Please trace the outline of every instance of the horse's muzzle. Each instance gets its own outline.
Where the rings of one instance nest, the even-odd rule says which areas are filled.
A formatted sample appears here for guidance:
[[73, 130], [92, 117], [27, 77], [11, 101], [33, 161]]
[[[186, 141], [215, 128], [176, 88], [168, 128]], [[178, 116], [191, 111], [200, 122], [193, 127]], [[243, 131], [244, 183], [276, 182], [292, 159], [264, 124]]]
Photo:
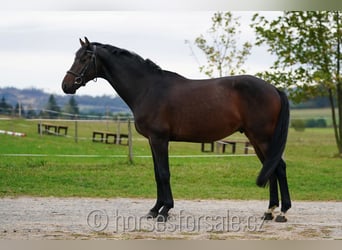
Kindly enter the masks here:
[[77, 89], [73, 83], [74, 81], [73, 77], [72, 77], [68, 75], [66, 75], [63, 80], [62, 83], [62, 91], [63, 89], [64, 93], [69, 94], [75, 94]]

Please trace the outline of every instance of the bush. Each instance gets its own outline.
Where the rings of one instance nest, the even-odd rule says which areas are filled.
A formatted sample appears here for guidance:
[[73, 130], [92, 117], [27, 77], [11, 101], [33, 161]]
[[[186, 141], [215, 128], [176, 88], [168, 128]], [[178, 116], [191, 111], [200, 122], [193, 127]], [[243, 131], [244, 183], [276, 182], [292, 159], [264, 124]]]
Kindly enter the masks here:
[[305, 126], [306, 124], [304, 120], [302, 119], [294, 119], [296, 120], [292, 120], [291, 123], [291, 127], [292, 127], [297, 131], [303, 131], [305, 130]]
[[310, 128], [326, 128], [327, 126], [326, 120], [322, 118], [318, 119], [308, 119], [306, 122], [305, 127]]

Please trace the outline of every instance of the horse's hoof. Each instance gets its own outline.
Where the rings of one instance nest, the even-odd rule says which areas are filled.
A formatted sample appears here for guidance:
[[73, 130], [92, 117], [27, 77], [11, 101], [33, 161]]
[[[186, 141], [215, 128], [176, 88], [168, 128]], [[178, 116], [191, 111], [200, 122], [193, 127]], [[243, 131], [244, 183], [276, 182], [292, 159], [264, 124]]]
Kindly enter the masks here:
[[144, 216], [145, 218], [150, 219], [156, 218], [158, 216], [158, 212], [155, 212], [150, 210], [147, 215]]
[[158, 214], [157, 218], [157, 222], [166, 222], [168, 218], [168, 214], [165, 215], [160, 213], [161, 214]]
[[261, 218], [264, 220], [273, 220], [274, 216], [273, 217], [273, 213], [269, 212], [265, 212], [263, 217]]
[[287, 222], [287, 217], [286, 219], [285, 215], [278, 215], [275, 220], [277, 222]]

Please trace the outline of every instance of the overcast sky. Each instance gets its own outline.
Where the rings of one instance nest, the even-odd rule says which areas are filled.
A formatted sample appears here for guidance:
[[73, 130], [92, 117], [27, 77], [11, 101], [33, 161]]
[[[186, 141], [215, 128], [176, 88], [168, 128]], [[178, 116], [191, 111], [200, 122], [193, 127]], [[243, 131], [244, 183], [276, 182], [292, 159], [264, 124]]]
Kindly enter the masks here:
[[[199, 34], [205, 34], [211, 24], [212, 11], [99, 11], [27, 10], [10, 9], [1, 12], [0, 23], [0, 87], [11, 86], [19, 88], [37, 88], [55, 94], [63, 94], [61, 87], [61, 82], [66, 72], [70, 67], [74, 59], [74, 54], [80, 47], [78, 38], [87, 36], [89, 40], [113, 45], [133, 51], [145, 58], [149, 58], [164, 69], [176, 72], [189, 78], [206, 78], [204, 74], [199, 73], [198, 64], [192, 55], [189, 47], [185, 44], [185, 40], [193, 41]], [[255, 47], [246, 65], [247, 72], [253, 74], [270, 66], [273, 61], [264, 48]], [[79, 90], [77, 94], [101, 95], [115, 92], [105, 80], [100, 80], [96, 83], [90, 81], [87, 86]], [[241, 16], [242, 41], [254, 41], [254, 33], [249, 27], [251, 17], [255, 12], [233, 12], [234, 16]], [[269, 16], [277, 16], [279, 12], [262, 13]], [[200, 55], [199, 50], [197, 54], [202, 64], [206, 62]]]

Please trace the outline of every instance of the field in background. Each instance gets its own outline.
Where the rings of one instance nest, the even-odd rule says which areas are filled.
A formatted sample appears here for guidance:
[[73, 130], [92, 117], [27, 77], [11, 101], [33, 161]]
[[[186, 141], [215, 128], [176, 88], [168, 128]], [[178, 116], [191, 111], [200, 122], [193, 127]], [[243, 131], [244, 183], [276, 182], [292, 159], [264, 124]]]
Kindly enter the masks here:
[[[119, 126], [113, 121], [77, 121], [78, 131], [78, 143], [75, 142], [75, 121], [53, 121], [53, 123], [69, 126], [68, 136], [39, 135], [37, 131], [37, 125], [39, 121], [27, 120], [0, 120], [0, 130], [7, 130], [26, 133], [27, 137], [18, 137], [7, 135], [0, 135], [0, 196], [18, 196], [22, 195], [49, 196], [122, 197], [145, 197], [154, 198], [156, 193], [151, 155], [147, 140], [139, 135], [133, 129], [133, 143], [134, 163], [129, 165], [127, 156], [128, 152], [127, 146], [91, 142], [92, 130], [108, 130], [116, 132]], [[170, 145], [170, 160], [173, 192], [176, 199], [268, 199], [268, 191], [257, 187], [255, 181], [261, 165], [255, 156], [232, 156], [226, 152], [225, 157], [213, 157], [216, 153], [201, 153], [200, 144], [190, 143], [172, 143]], [[285, 154], [290, 189], [293, 200], [342, 200], [342, 181], [341, 159], [334, 157], [336, 150], [333, 131], [330, 127], [325, 129], [307, 129], [303, 132], [298, 132], [290, 129], [289, 138]], [[291, 116], [308, 117], [317, 117], [317, 112], [291, 111]], [[230, 137], [231, 140], [245, 140], [244, 135], [237, 133]], [[120, 129], [121, 133], [127, 133], [127, 124], [121, 124]], [[243, 146], [238, 143], [237, 154], [243, 154]], [[14, 154], [33, 154], [37, 156], [14, 156]], [[184, 155], [191, 155], [200, 157], [178, 157]]]

